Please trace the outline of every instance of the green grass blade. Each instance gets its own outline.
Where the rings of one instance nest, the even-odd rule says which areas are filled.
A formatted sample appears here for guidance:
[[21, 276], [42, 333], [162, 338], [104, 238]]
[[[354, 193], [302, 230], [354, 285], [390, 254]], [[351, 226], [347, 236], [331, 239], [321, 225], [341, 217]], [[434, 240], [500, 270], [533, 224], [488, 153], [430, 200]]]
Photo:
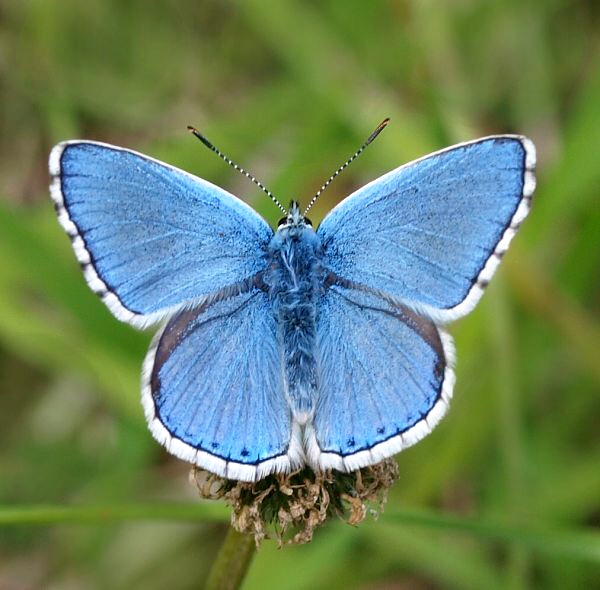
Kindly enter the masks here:
[[228, 510], [222, 503], [143, 503], [69, 506], [65, 505], [5, 506], [0, 506], [0, 526], [15, 525], [48, 525], [69, 523], [82, 524], [102, 524], [122, 521], [141, 520], [164, 520], [222, 522], [226, 522], [228, 518]]

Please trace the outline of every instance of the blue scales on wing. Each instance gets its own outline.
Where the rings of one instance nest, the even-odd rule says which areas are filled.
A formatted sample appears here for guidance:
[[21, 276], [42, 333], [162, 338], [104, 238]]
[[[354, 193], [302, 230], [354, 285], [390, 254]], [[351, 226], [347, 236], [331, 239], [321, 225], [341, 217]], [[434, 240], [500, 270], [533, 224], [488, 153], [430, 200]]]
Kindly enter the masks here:
[[449, 321], [468, 313], [477, 302], [519, 225], [528, 213], [535, 182], [534, 174], [535, 152], [533, 144], [522, 136], [495, 136], [448, 148], [396, 169], [360, 189], [339, 204], [323, 221], [317, 231], [323, 242], [325, 266], [335, 274], [405, 303], [438, 321]]
[[200, 301], [205, 296], [256, 274], [264, 265], [264, 252], [273, 232], [265, 221], [246, 204], [215, 185], [133, 151], [93, 142], [76, 141], [59, 144], [49, 157], [52, 177], [51, 191], [62, 224], [69, 234], [89, 284], [101, 297], [118, 318], [142, 326], [148, 325], [175, 311], [183, 302]]
[[314, 467], [350, 471], [376, 463], [415, 443], [431, 431], [446, 411], [454, 382], [452, 340], [432, 322], [403, 307], [392, 305], [379, 297], [344, 284], [330, 286], [319, 304], [317, 330], [320, 391], [312, 427], [307, 436], [308, 443], [307, 454]]
[[290, 409], [283, 394], [283, 373], [276, 335], [277, 326], [265, 292], [254, 288], [246, 292], [209, 302], [197, 308], [180, 312], [169, 321], [155, 339], [146, 359], [143, 382], [143, 401], [147, 420], [154, 435], [173, 454], [228, 478], [253, 481], [272, 472], [288, 472], [301, 461], [301, 444], [293, 434]]

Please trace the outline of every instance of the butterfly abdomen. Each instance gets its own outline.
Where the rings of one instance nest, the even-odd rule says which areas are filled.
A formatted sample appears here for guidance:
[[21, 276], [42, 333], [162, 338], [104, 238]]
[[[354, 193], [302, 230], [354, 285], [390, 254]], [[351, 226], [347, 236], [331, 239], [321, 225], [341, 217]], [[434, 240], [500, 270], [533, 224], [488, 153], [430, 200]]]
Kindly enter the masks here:
[[279, 344], [282, 357], [286, 395], [297, 422], [304, 423], [314, 414], [318, 386], [316, 362], [316, 304], [322, 288], [322, 270], [319, 241], [312, 228], [305, 226], [294, 226], [280, 229], [272, 241], [269, 249], [270, 257], [269, 269], [265, 278], [269, 291], [272, 308], [278, 323]]

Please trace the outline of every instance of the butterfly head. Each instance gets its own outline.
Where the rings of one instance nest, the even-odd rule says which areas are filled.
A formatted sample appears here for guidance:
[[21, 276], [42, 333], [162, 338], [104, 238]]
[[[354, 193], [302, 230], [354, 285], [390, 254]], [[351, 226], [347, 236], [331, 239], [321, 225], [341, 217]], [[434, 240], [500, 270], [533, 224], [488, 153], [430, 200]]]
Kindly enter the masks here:
[[297, 201], [293, 200], [291, 203], [286, 217], [281, 218], [278, 223], [278, 229], [287, 228], [306, 226], [312, 227], [312, 222], [302, 214], [300, 207]]

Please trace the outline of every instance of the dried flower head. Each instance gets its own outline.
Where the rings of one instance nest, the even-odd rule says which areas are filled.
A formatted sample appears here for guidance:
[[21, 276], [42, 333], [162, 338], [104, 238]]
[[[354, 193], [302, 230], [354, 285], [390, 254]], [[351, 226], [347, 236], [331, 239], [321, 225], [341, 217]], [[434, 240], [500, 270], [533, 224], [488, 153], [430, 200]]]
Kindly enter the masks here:
[[379, 463], [350, 473], [344, 473], [333, 470], [316, 473], [307, 467], [289, 474], [275, 474], [253, 483], [229, 480], [195, 467], [190, 471], [190, 480], [197, 488], [201, 497], [207, 499], [224, 499], [232, 508], [231, 524], [237, 531], [254, 535], [257, 546], [266, 538], [276, 539], [280, 545], [308, 543], [312, 538], [315, 528], [321, 525], [330, 517], [335, 516], [355, 526], [369, 513], [376, 517], [383, 509], [389, 489], [398, 477], [398, 468], [394, 459], [387, 459]]

